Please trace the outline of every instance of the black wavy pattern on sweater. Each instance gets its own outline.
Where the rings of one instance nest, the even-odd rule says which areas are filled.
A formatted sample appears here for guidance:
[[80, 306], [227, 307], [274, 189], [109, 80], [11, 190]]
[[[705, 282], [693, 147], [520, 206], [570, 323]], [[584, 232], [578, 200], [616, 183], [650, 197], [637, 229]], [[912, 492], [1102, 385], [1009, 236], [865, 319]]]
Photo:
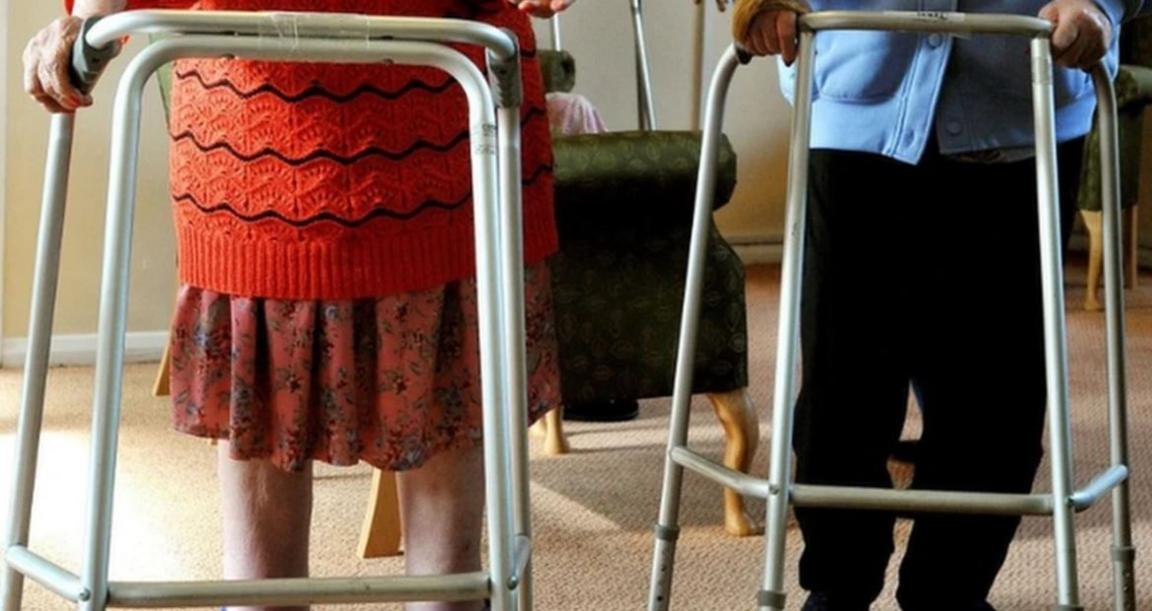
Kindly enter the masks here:
[[[354, 219], [347, 219], [329, 212], [324, 212], [300, 219], [291, 219], [274, 210], [267, 210], [254, 214], [243, 214], [226, 202], [210, 206], [202, 204], [191, 192], [172, 197], [175, 202], [188, 202], [206, 214], [224, 212], [250, 223], [268, 219], [274, 219], [295, 227], [301, 228], [320, 222], [332, 222], [348, 228], [357, 228], [376, 218], [385, 217], [396, 220], [409, 220], [430, 209], [451, 210], [457, 209], [471, 200], [471, 193], [454, 202], [446, 202], [430, 199], [408, 212], [399, 212], [380, 207], [375, 208], [364, 216]], [[540, 164], [528, 178], [522, 180], [522, 185], [526, 187], [531, 186], [542, 176], [553, 169], [552, 164]]]
[[[351, 156], [342, 156], [325, 149], [318, 149], [301, 158], [290, 158], [276, 149], [266, 148], [251, 154], [242, 154], [226, 142], [218, 142], [208, 145], [202, 144], [190, 130], [175, 134], [169, 134], [173, 143], [188, 140], [203, 153], [221, 150], [244, 162], [251, 162], [264, 157], [273, 157], [286, 164], [297, 167], [319, 159], [326, 159], [347, 167], [369, 157], [383, 157], [394, 161], [398, 161], [420, 150], [430, 150], [441, 153], [448, 152], [469, 138], [469, 130], [464, 129], [446, 143], [438, 144], [421, 139], [400, 152], [388, 151], [375, 147], [366, 148]], [[534, 119], [547, 116], [546, 108], [532, 107], [522, 117], [522, 127]]]
[[298, 103], [309, 98], [322, 97], [337, 103], [347, 103], [362, 95], [370, 95], [389, 100], [395, 100], [415, 90], [419, 90], [431, 93], [443, 93], [457, 83], [452, 78], [439, 85], [433, 85], [417, 80], [411, 80], [398, 90], [390, 92], [371, 85], [363, 85], [346, 95], [338, 95], [316, 84], [295, 95], [289, 95], [270, 84], [265, 84], [250, 91], [242, 91], [229, 80], [224, 79], [208, 82], [198, 70], [189, 70], [185, 72], [175, 72], [176, 76], [181, 79], [195, 79], [204, 90], [226, 88], [242, 99], [248, 100], [262, 94], [273, 95], [288, 103]]

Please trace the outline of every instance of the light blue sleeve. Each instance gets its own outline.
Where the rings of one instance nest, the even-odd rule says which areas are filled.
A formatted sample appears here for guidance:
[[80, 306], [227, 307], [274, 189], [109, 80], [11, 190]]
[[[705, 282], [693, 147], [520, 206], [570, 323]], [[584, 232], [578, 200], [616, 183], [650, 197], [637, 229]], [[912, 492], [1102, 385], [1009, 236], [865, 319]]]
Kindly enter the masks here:
[[1094, 0], [1097, 5], [1106, 13], [1112, 22], [1113, 26], [1117, 26], [1130, 19], [1140, 16], [1152, 14], [1152, 3], [1141, 0]]

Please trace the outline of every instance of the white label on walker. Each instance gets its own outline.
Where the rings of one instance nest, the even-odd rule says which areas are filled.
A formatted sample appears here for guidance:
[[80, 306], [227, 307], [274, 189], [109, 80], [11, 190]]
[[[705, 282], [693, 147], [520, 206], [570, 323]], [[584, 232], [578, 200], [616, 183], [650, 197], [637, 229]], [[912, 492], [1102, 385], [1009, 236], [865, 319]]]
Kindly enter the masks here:
[[956, 12], [934, 11], [918, 11], [915, 16], [921, 20], [936, 22], [961, 22], [965, 21], [965, 14]]
[[[938, 11], [918, 11], [910, 15], [912, 20], [921, 22], [930, 23], [962, 23], [966, 21], [966, 14], [958, 12]], [[940, 34], [959, 38], [970, 38], [971, 34], [962, 32], [952, 32]], [[899, 15], [907, 17], [910, 13], [895, 11], [884, 11], [884, 13]]]
[[473, 142], [474, 155], [495, 155], [497, 151], [496, 139], [497, 131], [496, 125], [486, 123], [479, 126], [472, 131], [481, 133], [478, 141]]

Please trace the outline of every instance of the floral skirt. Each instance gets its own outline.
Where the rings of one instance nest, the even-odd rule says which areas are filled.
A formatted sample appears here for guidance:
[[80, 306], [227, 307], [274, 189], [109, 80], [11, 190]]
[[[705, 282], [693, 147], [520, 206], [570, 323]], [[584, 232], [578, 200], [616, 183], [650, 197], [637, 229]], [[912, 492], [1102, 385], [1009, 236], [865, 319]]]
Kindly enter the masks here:
[[[285, 470], [301, 470], [313, 459], [347, 466], [363, 461], [388, 471], [417, 468], [438, 452], [478, 445], [482, 436], [480, 371], [475, 281], [470, 278], [435, 289], [380, 298], [343, 301], [308, 301], [249, 298], [217, 293], [186, 285], [180, 288], [172, 329], [170, 382], [175, 429], [192, 435], [229, 440], [233, 459], [268, 459]], [[525, 276], [529, 419], [534, 420], [559, 404], [557, 348], [552, 312], [550, 277], [545, 262], [528, 266]]]

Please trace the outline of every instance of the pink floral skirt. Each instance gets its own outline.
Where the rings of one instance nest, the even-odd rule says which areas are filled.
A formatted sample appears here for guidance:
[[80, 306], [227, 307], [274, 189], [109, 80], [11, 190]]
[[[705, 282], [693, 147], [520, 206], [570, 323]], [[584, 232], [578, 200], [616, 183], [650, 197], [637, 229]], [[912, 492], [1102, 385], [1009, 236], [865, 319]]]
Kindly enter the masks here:
[[[364, 461], [384, 470], [412, 470], [440, 451], [477, 445], [482, 438], [481, 395], [475, 282], [471, 278], [431, 290], [371, 299], [344, 301], [299, 301], [250, 298], [221, 294], [186, 285], [180, 288], [171, 335], [171, 386], [174, 428], [197, 437], [228, 439], [235, 459], [268, 459], [285, 470], [301, 470], [313, 459], [344, 466]], [[525, 277], [529, 416], [532, 421], [559, 404], [559, 381], [549, 273], [545, 262], [528, 266]]]

